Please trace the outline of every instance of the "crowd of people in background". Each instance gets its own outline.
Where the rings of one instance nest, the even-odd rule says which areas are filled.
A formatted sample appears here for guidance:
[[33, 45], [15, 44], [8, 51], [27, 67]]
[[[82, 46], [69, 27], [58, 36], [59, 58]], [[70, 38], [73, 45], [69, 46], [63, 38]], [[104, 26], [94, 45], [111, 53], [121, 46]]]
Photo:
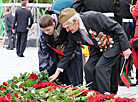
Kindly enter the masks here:
[[[127, 61], [125, 68], [123, 68], [126, 73], [130, 79], [135, 79], [135, 78], [131, 76], [131, 71], [136, 69], [136, 81], [129, 86], [134, 86], [138, 85], [138, 58], [137, 60], [138, 52], [138, 44], [136, 44], [138, 40], [137, 27], [138, 23], [137, 19], [138, 15], [138, 2], [135, 0], [56, 0], [52, 5], [50, 9], [46, 11], [44, 15], [40, 17], [39, 24], [40, 28], [39, 47], [38, 53], [39, 63], [39, 67], [40, 73], [46, 69], [50, 77], [51, 81], [55, 80], [57, 77], [62, 84], [75, 85], [83, 84], [83, 74], [85, 73], [86, 84], [93, 82], [89, 87], [89, 88], [103, 93], [107, 92], [111, 93], [116, 94], [118, 90], [118, 84], [123, 87], [124, 83], [120, 80], [120, 75], [125, 58]], [[21, 9], [16, 10], [14, 18], [10, 13], [10, 9], [8, 8], [6, 9], [6, 13], [4, 17], [5, 26], [5, 30], [8, 36], [8, 50], [13, 50], [15, 46], [15, 41], [12, 40], [12, 35], [16, 33], [17, 40], [16, 47], [16, 52], [19, 57], [24, 57], [24, 52], [26, 47], [27, 41], [27, 34], [33, 23], [33, 17], [30, 10], [27, 10], [27, 4], [24, 0], [21, 4]], [[89, 47], [89, 58], [84, 64], [85, 57], [82, 57], [83, 52], [82, 51], [84, 45]], [[27, 24], [30, 17], [30, 25]], [[104, 43], [105, 38], [106, 42]]]

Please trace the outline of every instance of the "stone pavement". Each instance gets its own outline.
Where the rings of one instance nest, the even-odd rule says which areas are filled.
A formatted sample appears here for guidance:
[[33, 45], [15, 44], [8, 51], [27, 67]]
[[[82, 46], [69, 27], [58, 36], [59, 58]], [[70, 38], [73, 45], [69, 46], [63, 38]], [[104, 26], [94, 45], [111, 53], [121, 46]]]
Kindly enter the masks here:
[[[38, 56], [37, 51], [38, 53], [38, 48], [36, 47], [27, 47], [24, 53], [24, 56], [26, 57], [21, 58], [23, 57], [19, 57], [16, 55], [16, 51], [15, 49], [13, 50], [8, 50], [0, 46], [0, 83], [1, 85], [3, 81], [7, 81], [9, 79], [13, 78], [13, 76], [19, 76], [19, 72], [20, 73], [28, 72], [29, 73], [33, 71], [34, 70], [39, 71]], [[134, 87], [130, 87], [128, 90], [125, 86], [119, 86], [118, 94], [130, 94], [128, 93], [137, 94], [133, 96], [130, 96], [138, 99], [138, 85]]]
[[17, 76], [21, 75], [18, 73], [22, 73], [27, 72], [29, 73], [33, 71], [34, 70], [39, 71], [38, 56], [37, 51], [38, 53], [38, 49], [34, 47], [31, 48], [31, 47], [26, 48], [25, 52], [24, 53], [25, 57], [18, 57], [16, 54], [16, 49], [12, 50], [8, 50], [4, 48], [0, 47], [0, 83], [1, 85], [3, 81], [7, 81], [9, 79], [13, 78], [13, 76]]

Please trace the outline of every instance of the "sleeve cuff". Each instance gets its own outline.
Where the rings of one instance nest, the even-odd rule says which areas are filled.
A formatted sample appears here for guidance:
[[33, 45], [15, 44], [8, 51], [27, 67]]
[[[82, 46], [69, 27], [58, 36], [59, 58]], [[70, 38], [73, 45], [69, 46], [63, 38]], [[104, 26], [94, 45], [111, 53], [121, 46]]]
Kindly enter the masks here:
[[61, 71], [59, 72], [63, 72], [64, 70], [65, 69], [58, 68], [56, 69]]

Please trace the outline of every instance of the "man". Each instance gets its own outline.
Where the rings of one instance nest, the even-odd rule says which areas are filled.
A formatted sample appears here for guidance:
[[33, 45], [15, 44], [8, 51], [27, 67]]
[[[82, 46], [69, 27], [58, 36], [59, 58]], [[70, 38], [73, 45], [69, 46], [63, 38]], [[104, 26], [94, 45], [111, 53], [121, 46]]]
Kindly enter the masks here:
[[[13, 32], [15, 32], [15, 24], [17, 21], [17, 30], [16, 28], [17, 34], [17, 44], [16, 48], [17, 52], [16, 52], [19, 57], [24, 57], [24, 56], [23, 54], [26, 47], [27, 39], [27, 35], [28, 31], [31, 27], [33, 23], [33, 17], [31, 13], [31, 11], [26, 9], [27, 7], [27, 6], [26, 2], [23, 1], [21, 5], [22, 5], [22, 8], [17, 10], [16, 10], [15, 14], [15, 18], [13, 28]], [[30, 25], [28, 25], [28, 20], [30, 17]]]
[[[51, 76], [50, 75], [51, 81], [52, 81], [56, 79], [60, 72], [64, 72], [63, 71], [66, 67], [67, 63], [68, 63], [71, 56], [71, 55], [76, 47], [77, 43], [88, 45], [92, 48], [92, 52], [84, 68], [86, 77], [86, 83], [89, 84], [87, 83], [94, 82], [90, 85], [90, 89], [92, 89], [98, 91], [102, 93], [107, 92], [111, 92], [110, 84], [111, 74], [112, 67], [118, 59], [121, 51], [123, 51], [125, 59], [127, 59], [131, 53], [130, 46], [128, 42], [128, 40], [122, 27], [115, 21], [105, 16], [99, 12], [96, 12], [92, 11], [86, 12], [81, 15], [80, 15], [72, 8], [66, 8], [61, 11], [59, 17], [59, 21], [63, 26], [66, 30], [68, 33], [69, 31], [74, 34], [70, 34], [68, 43], [65, 48], [64, 53], [64, 57], [61, 58], [58, 64], [57, 68], [63, 69], [61, 71], [57, 69], [55, 74]], [[97, 44], [99, 44], [96, 40], [99, 38], [94, 36], [96, 35], [96, 32], [98, 36], [101, 33], [99, 32], [103, 32], [102, 37], [108, 36], [109, 41], [106, 43], [110, 43], [110, 39], [114, 39], [111, 41], [115, 43], [108, 49], [100, 49], [100, 45]], [[102, 51], [102, 50], [106, 50], [107, 51]], [[105, 43], [100, 42], [103, 44]]]
[[[115, 20], [121, 25], [122, 25], [122, 9], [120, 4], [120, 0], [76, 0], [76, 1], [73, 6], [74, 9], [78, 12], [83, 11], [81, 12], [91, 11], [95, 11], [100, 12], [107, 16], [108, 17], [109, 17]], [[120, 59], [121, 61], [120, 57], [118, 60], [112, 68], [111, 79], [111, 83], [112, 93], [116, 94], [117, 93], [118, 83], [114, 83], [115, 81], [113, 80], [118, 80], [118, 75], [117, 73], [120, 66]]]
[[7, 49], [9, 50], [13, 50], [14, 48], [12, 38], [12, 32], [13, 22], [14, 18], [13, 17], [10, 13], [10, 9], [8, 8], [6, 8], [6, 13], [4, 17], [5, 23], [5, 31], [7, 32], [8, 40], [8, 45]]

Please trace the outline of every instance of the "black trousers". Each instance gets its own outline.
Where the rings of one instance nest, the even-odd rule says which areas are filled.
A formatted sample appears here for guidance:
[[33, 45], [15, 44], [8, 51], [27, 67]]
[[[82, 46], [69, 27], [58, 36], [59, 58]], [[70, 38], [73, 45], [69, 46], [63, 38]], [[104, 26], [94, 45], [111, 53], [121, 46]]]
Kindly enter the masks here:
[[[108, 92], [112, 93], [111, 90], [111, 75], [113, 66], [114, 66], [118, 59], [120, 55], [113, 56], [109, 58], [107, 58], [103, 55], [104, 54], [98, 51], [94, 51], [95, 50], [99, 50], [95, 48], [94, 47], [93, 51], [88, 60], [84, 67], [86, 79], [86, 82], [87, 84], [91, 82], [93, 83], [90, 86], [89, 84], [90, 89], [91, 89], [101, 92], [102, 94], [106, 92]], [[118, 82], [114, 80], [116, 84]]]
[[118, 55], [119, 57], [114, 65], [113, 64], [111, 75], [111, 81], [110, 79], [111, 85], [111, 93], [116, 94], [118, 90], [119, 80], [118, 76], [119, 78], [120, 74], [119, 76], [120, 73], [118, 73], [118, 69], [119, 70], [121, 66], [120, 67], [121, 63], [121, 55]]
[[25, 50], [27, 43], [27, 32], [17, 32], [17, 40], [16, 49], [17, 53], [16, 51], [17, 55], [22, 56]]

